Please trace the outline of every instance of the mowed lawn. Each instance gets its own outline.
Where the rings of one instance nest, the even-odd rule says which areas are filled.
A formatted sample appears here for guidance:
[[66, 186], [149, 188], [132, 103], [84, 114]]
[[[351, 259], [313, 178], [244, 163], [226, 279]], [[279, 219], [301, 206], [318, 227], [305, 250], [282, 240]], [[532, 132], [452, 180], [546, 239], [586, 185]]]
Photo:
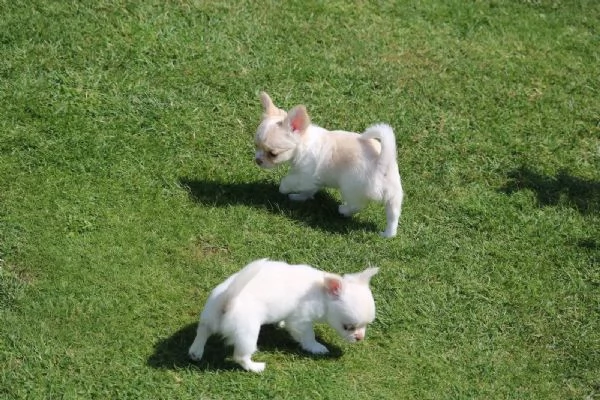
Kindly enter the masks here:
[[[0, 399], [597, 399], [600, 395], [600, 2], [588, 0], [343, 2], [165, 1], [0, 1]], [[370, 264], [381, 268], [372, 283], [378, 314], [363, 343], [347, 344], [329, 327], [319, 324], [316, 335], [331, 349], [331, 355], [316, 357], [302, 352], [285, 331], [268, 326], [262, 330], [256, 360], [268, 363], [264, 374], [244, 373], [231, 359], [231, 350], [217, 338], [210, 340], [203, 361], [194, 364], [187, 359], [199, 311], [212, 288], [251, 260], [264, 257], [311, 265], [337, 273], [358, 271]], [[287, 168], [266, 171], [255, 166], [253, 136], [262, 112], [257, 93], [265, 89], [281, 108], [305, 103], [316, 125], [361, 132], [371, 123], [386, 122], [395, 127], [399, 163], [406, 196], [397, 238], [387, 240], [377, 234], [385, 225], [384, 207], [375, 203], [353, 218], [338, 217], [339, 192], [329, 189], [306, 203], [291, 203], [276, 189]]]

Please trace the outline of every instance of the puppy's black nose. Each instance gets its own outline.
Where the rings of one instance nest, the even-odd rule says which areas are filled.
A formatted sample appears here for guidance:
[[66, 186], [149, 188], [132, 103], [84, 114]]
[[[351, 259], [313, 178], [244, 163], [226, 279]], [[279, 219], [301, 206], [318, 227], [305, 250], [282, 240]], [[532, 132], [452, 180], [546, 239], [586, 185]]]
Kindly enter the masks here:
[[256, 164], [261, 165], [262, 165], [263, 161], [259, 158], [255, 158], [255, 160]]

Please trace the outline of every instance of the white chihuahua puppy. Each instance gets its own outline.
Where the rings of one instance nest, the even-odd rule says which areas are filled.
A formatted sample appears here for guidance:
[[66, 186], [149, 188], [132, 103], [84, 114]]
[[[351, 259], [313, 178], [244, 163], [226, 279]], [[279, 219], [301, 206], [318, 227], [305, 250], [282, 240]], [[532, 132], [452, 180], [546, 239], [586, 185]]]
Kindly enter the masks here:
[[291, 165], [291, 172], [281, 181], [279, 189], [281, 193], [288, 194], [291, 200], [303, 201], [313, 197], [320, 188], [327, 187], [339, 188], [343, 199], [343, 204], [339, 206], [339, 212], [345, 216], [349, 216], [361, 210], [370, 200], [381, 201], [385, 204], [387, 220], [386, 228], [381, 234], [385, 237], [395, 237], [402, 206], [403, 192], [396, 157], [396, 147], [395, 138], [392, 128], [386, 124], [378, 124], [371, 126], [362, 134], [343, 131], [330, 131], [312, 124], [305, 106], [301, 105], [292, 108], [289, 113], [275, 106], [268, 94], [261, 92], [261, 100], [264, 111], [262, 121], [257, 130], [255, 138], [256, 153], [255, 158], [257, 164], [264, 168], [270, 168], [289, 161]]
[[377, 273], [378, 268], [369, 268], [360, 273], [341, 276], [319, 270], [307, 265], [291, 265], [286, 263], [261, 259], [251, 263], [216, 287], [211, 293], [201, 314], [195, 339], [189, 350], [189, 356], [194, 360], [201, 360], [207, 339], [213, 334], [221, 334], [228, 344], [234, 345], [233, 359], [247, 371], [262, 372], [266, 364], [252, 361], [251, 356], [256, 350], [260, 328], [262, 324], [277, 323], [285, 327], [304, 350], [314, 354], [328, 353], [328, 348], [316, 341], [312, 322], [320, 321], [329, 323], [342, 337], [351, 342], [362, 341], [365, 337], [367, 324], [375, 319], [375, 304], [369, 285], [370, 278]]

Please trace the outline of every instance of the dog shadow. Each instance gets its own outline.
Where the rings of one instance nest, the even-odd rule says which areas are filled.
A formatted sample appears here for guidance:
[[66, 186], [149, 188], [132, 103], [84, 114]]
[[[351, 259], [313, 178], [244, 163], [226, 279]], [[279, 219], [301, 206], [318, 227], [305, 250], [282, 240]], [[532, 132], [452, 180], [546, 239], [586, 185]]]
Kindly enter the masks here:
[[328, 193], [324, 191], [318, 191], [314, 198], [303, 202], [292, 201], [285, 195], [281, 194], [275, 184], [263, 181], [244, 183], [225, 183], [207, 180], [195, 180], [184, 178], [180, 180], [181, 186], [187, 189], [190, 197], [195, 203], [224, 207], [232, 205], [245, 205], [264, 210], [296, 220], [313, 228], [324, 230], [333, 233], [347, 233], [353, 230], [362, 230], [373, 231], [377, 229], [376, 224], [342, 216], [338, 212], [339, 202]]
[[538, 173], [527, 167], [524, 166], [507, 173], [508, 182], [498, 190], [509, 195], [518, 191], [526, 189], [532, 190], [535, 193], [539, 207], [552, 206], [560, 204], [566, 204], [574, 208], [583, 214], [590, 214], [600, 212], [600, 182], [580, 178], [572, 175], [563, 170], [559, 171], [556, 176], [549, 176]]
[[[232, 347], [225, 344], [222, 338], [217, 335], [212, 335], [206, 343], [201, 361], [193, 361], [188, 356], [188, 350], [194, 339], [196, 334], [197, 323], [193, 323], [182, 328], [169, 337], [158, 340], [155, 344], [153, 353], [147, 360], [148, 365], [157, 369], [175, 370], [190, 367], [194, 367], [201, 370], [222, 371], [241, 370], [240, 366], [231, 360]], [[325, 343], [320, 338], [316, 339], [326, 345], [330, 352], [325, 355], [312, 355], [302, 350], [299, 344], [294, 341], [285, 329], [280, 329], [272, 325], [263, 325], [261, 329], [258, 340], [258, 352], [283, 352], [315, 358], [336, 359], [342, 357], [342, 350], [337, 346]]]

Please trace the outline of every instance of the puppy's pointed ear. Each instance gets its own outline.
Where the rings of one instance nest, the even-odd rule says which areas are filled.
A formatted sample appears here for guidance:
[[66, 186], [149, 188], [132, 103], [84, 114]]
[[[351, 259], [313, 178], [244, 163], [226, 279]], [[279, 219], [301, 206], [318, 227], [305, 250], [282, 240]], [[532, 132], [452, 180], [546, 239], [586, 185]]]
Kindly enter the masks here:
[[339, 297], [342, 291], [342, 281], [341, 277], [333, 275], [325, 276], [325, 289], [327, 293], [331, 296], [335, 298]]
[[379, 270], [379, 268], [374, 267], [370, 267], [361, 272], [353, 274], [344, 275], [344, 279], [349, 279], [363, 283], [367, 285], [368, 285], [371, 279]]
[[271, 116], [280, 115], [280, 110], [275, 106], [270, 97], [266, 92], [261, 92], [260, 95], [261, 102], [263, 106], [263, 111], [265, 116]]
[[307, 112], [306, 107], [302, 105], [299, 105], [290, 110], [284, 123], [287, 123], [293, 133], [297, 133], [302, 134], [307, 129], [310, 124], [310, 118]]

